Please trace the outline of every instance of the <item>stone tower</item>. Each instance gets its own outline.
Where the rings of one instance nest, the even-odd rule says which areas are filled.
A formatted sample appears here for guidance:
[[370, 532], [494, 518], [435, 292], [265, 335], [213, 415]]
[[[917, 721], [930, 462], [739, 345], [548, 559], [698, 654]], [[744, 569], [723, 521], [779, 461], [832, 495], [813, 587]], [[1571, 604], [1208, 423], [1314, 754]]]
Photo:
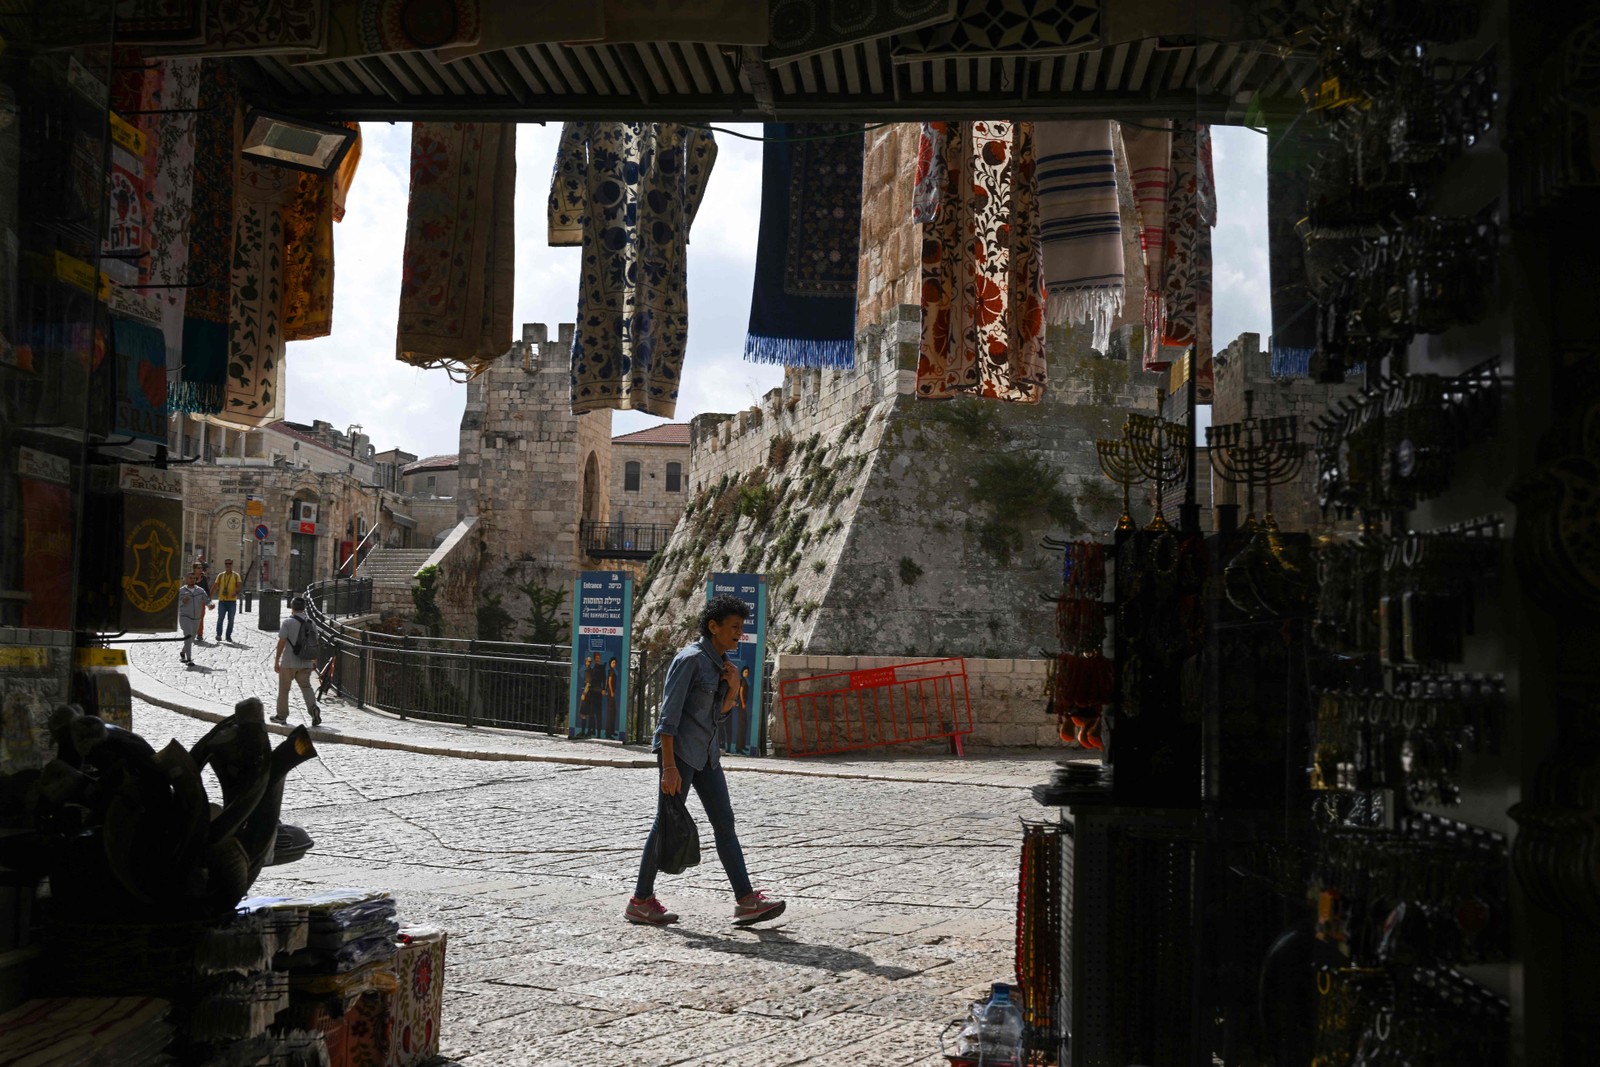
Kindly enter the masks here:
[[510, 633], [521, 637], [520, 621], [528, 616], [528, 600], [516, 589], [529, 581], [551, 588], [566, 587], [577, 572], [589, 566], [579, 537], [581, 521], [603, 522], [607, 520], [611, 438], [611, 411], [573, 415], [570, 396], [570, 353], [574, 324], [560, 323], [556, 341], [551, 344], [546, 323], [529, 323], [509, 351], [470, 383], [461, 425], [458, 519], [475, 521], [465, 535], [469, 542], [452, 550], [446, 564], [445, 592], [453, 622], [467, 624], [486, 596], [498, 595], [513, 621]]

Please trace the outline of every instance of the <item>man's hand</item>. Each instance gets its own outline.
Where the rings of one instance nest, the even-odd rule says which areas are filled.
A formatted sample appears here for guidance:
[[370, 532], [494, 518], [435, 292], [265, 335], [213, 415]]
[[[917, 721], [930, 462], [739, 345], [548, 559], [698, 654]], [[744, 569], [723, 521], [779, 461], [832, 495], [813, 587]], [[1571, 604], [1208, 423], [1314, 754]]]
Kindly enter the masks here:
[[682, 786], [680, 773], [675, 766], [670, 765], [663, 768], [661, 776], [661, 789], [664, 794], [674, 796], [681, 791]]
[[721, 667], [721, 676], [727, 691], [721, 711], [725, 713], [731, 709], [737, 702], [740, 676], [738, 666], [730, 660], [724, 660]]

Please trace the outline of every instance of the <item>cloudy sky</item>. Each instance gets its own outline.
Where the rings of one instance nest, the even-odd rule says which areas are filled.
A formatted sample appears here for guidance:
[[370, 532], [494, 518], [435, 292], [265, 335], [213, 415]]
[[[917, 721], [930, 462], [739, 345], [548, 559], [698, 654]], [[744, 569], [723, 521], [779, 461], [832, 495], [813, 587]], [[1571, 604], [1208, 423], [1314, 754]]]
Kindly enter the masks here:
[[[288, 418], [301, 423], [322, 418], [341, 429], [360, 423], [380, 451], [395, 446], [420, 455], [455, 452], [466, 389], [439, 371], [417, 371], [394, 360], [394, 342], [409, 179], [409, 124], [363, 123], [363, 155], [342, 222], [335, 226], [335, 330], [329, 337], [288, 345]], [[719, 153], [692, 236], [689, 254], [690, 333], [677, 421], [708, 411], [733, 412], [747, 407], [782, 381], [781, 369], [745, 363], [741, 357], [748, 316], [760, 205], [761, 145], [719, 133]], [[1214, 332], [1219, 347], [1245, 330], [1268, 333], [1265, 137], [1248, 130], [1217, 127], [1213, 136], [1220, 220], [1214, 234], [1217, 265]], [[575, 319], [579, 250], [546, 245], [546, 205], [559, 127], [524, 125], [518, 131], [516, 286], [513, 323], [517, 337], [524, 322], [558, 323]], [[614, 414], [614, 432], [626, 432], [664, 421], [630, 412]], [[759, 134], [758, 124], [728, 128]]]

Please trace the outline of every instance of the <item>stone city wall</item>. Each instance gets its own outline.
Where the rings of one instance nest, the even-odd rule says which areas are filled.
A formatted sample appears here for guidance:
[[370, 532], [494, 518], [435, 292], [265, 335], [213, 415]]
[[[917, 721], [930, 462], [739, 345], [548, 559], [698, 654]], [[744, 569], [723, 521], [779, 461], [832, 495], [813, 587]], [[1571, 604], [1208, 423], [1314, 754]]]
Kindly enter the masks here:
[[[964, 661], [974, 732], [962, 742], [967, 746], [994, 748], [1064, 748], [1054, 719], [1046, 715], [1049, 660], [1039, 659], [991, 659], [969, 658]], [[785, 754], [784, 706], [781, 697], [783, 682], [804, 677], [892, 666], [908, 662], [900, 657], [781, 654], [775, 658], [773, 703], [767, 731], [776, 754]], [[888, 751], [937, 751], [946, 747], [943, 741], [892, 746]]]

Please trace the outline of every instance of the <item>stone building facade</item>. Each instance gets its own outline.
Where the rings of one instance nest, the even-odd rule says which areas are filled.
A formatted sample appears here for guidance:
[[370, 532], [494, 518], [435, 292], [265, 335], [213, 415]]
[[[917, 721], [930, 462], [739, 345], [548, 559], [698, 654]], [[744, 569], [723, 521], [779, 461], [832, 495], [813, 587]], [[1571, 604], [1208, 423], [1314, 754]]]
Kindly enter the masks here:
[[402, 471], [401, 491], [415, 499], [447, 498], [452, 500], [457, 496], [459, 476], [459, 456], [454, 454], [427, 457], [408, 464]]
[[669, 423], [613, 438], [610, 480], [610, 519], [611, 523], [674, 526], [681, 516], [688, 499], [691, 426], [683, 423]]
[[[374, 524], [386, 530], [394, 524], [393, 513], [403, 506], [398, 495], [375, 488], [371, 446], [362, 435], [343, 435], [324, 422], [309, 426], [281, 421], [247, 431], [189, 416], [172, 419], [171, 445], [197, 460], [185, 467], [183, 549], [188, 558], [206, 557], [214, 572], [230, 557], [252, 586], [294, 588], [332, 576]], [[252, 535], [257, 525], [266, 526], [269, 534], [261, 543]], [[247, 514], [251, 497], [262, 505], [260, 516]]]

